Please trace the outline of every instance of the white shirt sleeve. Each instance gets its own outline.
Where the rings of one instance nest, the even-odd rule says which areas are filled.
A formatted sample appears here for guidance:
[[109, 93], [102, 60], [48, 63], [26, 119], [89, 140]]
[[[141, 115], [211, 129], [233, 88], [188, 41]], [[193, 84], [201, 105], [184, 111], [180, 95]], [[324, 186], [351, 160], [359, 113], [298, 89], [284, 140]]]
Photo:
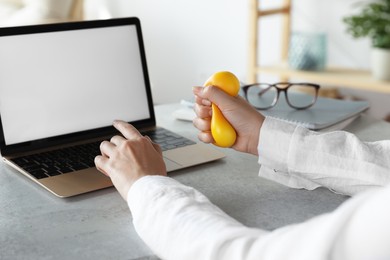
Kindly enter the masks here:
[[258, 175], [294, 188], [303, 188], [311, 190], [321, 186], [326, 187], [338, 193], [352, 195], [369, 188], [383, 186], [390, 183], [390, 140], [386, 140], [374, 142], [363, 142], [354, 135], [344, 131], [337, 131], [326, 133], [319, 133], [272, 118], [266, 118], [262, 127], [260, 134], [258, 150], [259, 154], [259, 162], [262, 166]]
[[131, 187], [127, 198], [136, 231], [151, 249], [162, 259], [185, 260], [222, 260], [255, 259], [280, 260], [293, 259], [306, 260], [338, 259], [343, 260], [376, 259], [390, 259], [390, 226], [388, 221], [390, 217], [390, 186], [363, 193], [352, 198], [332, 213], [321, 215], [300, 224], [291, 225], [269, 232], [259, 229], [246, 227], [227, 215], [211, 203], [204, 195], [192, 188], [183, 185], [168, 177], [156, 176], [148, 176], [140, 179]]
[[[260, 229], [246, 227], [227, 215], [196, 190], [181, 184], [169, 177], [147, 176], [140, 179], [132, 185], [127, 197], [128, 204], [132, 213], [134, 225], [137, 232], [150, 248], [162, 259], [194, 260], [211, 259], [209, 260], [252, 259], [282, 260], [289, 259], [309, 260], [336, 259], [346, 260], [373, 259], [390, 259], [390, 205], [390, 186], [380, 187], [389, 182], [389, 142], [362, 143], [352, 135], [342, 132], [319, 134], [275, 120], [266, 119], [260, 134], [262, 138], [259, 145], [260, 157], [258, 161], [277, 175], [284, 172], [287, 177], [293, 176], [316, 185], [326, 185], [332, 189], [351, 194], [368, 187], [374, 187], [369, 191], [364, 192], [349, 199], [332, 213], [324, 214], [302, 223], [288, 226], [270, 232]], [[345, 152], [339, 146], [353, 146]], [[349, 185], [352, 190], [344, 190], [343, 185]]]

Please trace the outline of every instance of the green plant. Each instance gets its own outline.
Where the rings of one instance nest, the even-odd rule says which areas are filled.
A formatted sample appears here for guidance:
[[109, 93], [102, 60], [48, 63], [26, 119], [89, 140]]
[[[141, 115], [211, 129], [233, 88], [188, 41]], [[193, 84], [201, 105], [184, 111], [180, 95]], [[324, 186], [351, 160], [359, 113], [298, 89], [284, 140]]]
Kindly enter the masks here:
[[372, 42], [372, 46], [378, 48], [390, 49], [390, 0], [377, 0], [377, 1], [366, 3], [360, 14], [348, 16], [343, 19], [347, 26], [347, 32], [351, 34], [355, 38], [367, 37], [371, 38]]

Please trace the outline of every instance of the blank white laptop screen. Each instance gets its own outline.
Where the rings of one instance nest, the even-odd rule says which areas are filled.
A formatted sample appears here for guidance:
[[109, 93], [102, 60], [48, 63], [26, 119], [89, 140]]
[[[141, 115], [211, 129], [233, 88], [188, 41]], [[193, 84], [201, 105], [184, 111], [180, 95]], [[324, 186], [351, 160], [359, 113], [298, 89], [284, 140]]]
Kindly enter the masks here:
[[134, 25], [124, 25], [102, 28], [73, 30], [67, 31], [0, 37], [0, 108], [2, 119], [5, 142], [8, 145], [108, 126], [116, 119], [131, 121], [146, 119], [150, 117], [136, 29]]

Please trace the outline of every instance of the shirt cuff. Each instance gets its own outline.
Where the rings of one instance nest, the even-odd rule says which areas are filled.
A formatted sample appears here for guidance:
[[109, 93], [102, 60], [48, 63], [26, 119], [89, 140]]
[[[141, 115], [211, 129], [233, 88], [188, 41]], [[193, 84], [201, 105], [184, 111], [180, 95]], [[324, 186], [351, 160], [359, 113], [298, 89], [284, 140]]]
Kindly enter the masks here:
[[321, 186], [321, 185], [318, 184], [308, 179], [307, 179], [297, 176], [285, 173], [280, 171], [276, 172], [272, 169], [269, 168], [265, 166], [261, 166], [259, 173], [259, 177], [260, 177], [273, 181], [291, 188], [313, 190]]
[[131, 211], [139, 207], [144, 207], [145, 201], [148, 201], [148, 198], [157, 196], [164, 190], [169, 186], [175, 185], [176, 186], [181, 184], [171, 178], [165, 176], [155, 175], [149, 175], [141, 178], [136, 181], [131, 187], [128, 192], [127, 197], [127, 202], [129, 206]]
[[276, 172], [283, 172], [288, 173], [288, 165], [287, 165], [290, 147], [291, 140], [294, 133], [297, 127], [296, 125], [280, 120], [270, 117], [266, 117], [264, 121], [260, 132], [258, 148], [259, 159], [258, 162], [262, 165], [272, 168]]

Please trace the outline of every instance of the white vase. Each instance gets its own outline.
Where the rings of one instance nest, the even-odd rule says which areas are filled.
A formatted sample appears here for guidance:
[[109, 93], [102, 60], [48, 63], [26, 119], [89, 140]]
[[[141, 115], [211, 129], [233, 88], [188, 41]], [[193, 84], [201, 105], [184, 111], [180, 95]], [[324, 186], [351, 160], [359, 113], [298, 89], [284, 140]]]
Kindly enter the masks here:
[[390, 49], [373, 48], [372, 51], [371, 60], [371, 64], [372, 74], [375, 79], [382, 80], [386, 80], [386, 81], [390, 80]]

